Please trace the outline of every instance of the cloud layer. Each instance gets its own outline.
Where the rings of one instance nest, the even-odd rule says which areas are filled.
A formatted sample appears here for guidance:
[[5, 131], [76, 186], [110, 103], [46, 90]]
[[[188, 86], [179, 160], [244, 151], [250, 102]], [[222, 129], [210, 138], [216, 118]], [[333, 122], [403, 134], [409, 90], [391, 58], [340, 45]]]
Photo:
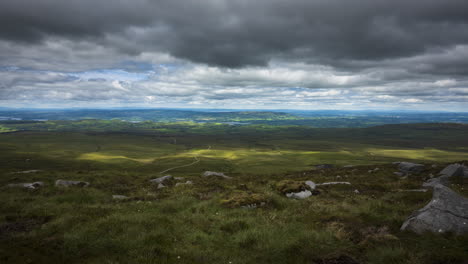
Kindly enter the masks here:
[[468, 2], [464, 0], [415, 0], [411, 1], [361, 0], [354, 1], [334, 0], [301, 0], [281, 1], [277, 0], [239, 1], [212, 0], [174, 1], [124, 0], [118, 1], [60, 0], [9, 0], [0, 2], [0, 102], [5, 105], [16, 106], [36, 101], [37, 106], [74, 104], [97, 105], [109, 102], [116, 105], [165, 106], [184, 106], [199, 105], [208, 107], [291, 108], [399, 108], [461, 110], [468, 105], [468, 32]]

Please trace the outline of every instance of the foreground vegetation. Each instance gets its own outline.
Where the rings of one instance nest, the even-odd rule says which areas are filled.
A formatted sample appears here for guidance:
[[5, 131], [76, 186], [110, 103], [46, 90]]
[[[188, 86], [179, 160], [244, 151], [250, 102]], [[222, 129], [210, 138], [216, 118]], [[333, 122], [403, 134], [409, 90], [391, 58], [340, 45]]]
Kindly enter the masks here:
[[[46, 186], [33, 190], [4, 187], [0, 193], [0, 263], [7, 263], [462, 263], [468, 259], [468, 236], [416, 234], [399, 231], [401, 224], [413, 210], [420, 208], [430, 200], [430, 192], [409, 191], [418, 188], [431, 173], [435, 175], [448, 162], [468, 160], [468, 125], [430, 124], [385, 126], [362, 129], [315, 129], [300, 127], [241, 126], [183, 123], [146, 123], [132, 124], [114, 121], [87, 121], [71, 122], [10, 123], [4, 125], [11, 132], [0, 134], [0, 187], [12, 183], [43, 181]], [[278, 184], [285, 180], [296, 181], [311, 180], [317, 183], [332, 181], [349, 181], [351, 185], [320, 186], [319, 194], [304, 200], [288, 199], [278, 191]], [[394, 175], [395, 166], [390, 163], [398, 160], [416, 161], [426, 164], [424, 173], [403, 178]], [[182, 185], [159, 189], [148, 180], [167, 174], [193, 181], [193, 185]], [[83, 180], [92, 183], [88, 188], [59, 188], [52, 185], [58, 179]], [[206, 170], [224, 172], [233, 179], [200, 176]], [[466, 196], [468, 192], [466, 181], [458, 180], [451, 187]], [[241, 208], [254, 200], [264, 205], [254, 209]], [[334, 164], [332, 169], [316, 169], [316, 164]], [[114, 200], [111, 195], [125, 195], [130, 199]]]

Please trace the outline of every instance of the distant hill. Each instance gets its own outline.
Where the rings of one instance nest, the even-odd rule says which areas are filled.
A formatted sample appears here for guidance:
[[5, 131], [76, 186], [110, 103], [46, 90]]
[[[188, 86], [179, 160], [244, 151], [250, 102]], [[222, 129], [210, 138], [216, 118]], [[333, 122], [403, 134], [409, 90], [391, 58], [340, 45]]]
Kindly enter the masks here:
[[260, 124], [265, 124], [277, 126], [291, 125], [328, 128], [329, 127], [368, 127], [389, 124], [420, 123], [468, 123], [468, 113], [424, 112], [382, 112], [360, 111], [298, 111], [286, 110], [282, 111], [252, 110], [244, 111], [224, 109], [220, 110], [170, 109], [63, 109], [59, 110], [45, 109], [0, 109], [0, 121], [17, 121], [78, 120], [94, 119], [105, 120], [118, 120], [132, 122], [152, 121], [157, 122], [185, 122], [208, 123], [225, 123], [233, 125]]

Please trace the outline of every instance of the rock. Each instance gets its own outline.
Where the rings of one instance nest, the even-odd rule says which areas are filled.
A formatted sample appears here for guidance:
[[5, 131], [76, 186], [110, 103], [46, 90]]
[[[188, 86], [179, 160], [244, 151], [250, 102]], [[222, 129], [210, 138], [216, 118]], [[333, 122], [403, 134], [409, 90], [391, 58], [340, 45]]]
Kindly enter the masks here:
[[308, 190], [304, 190], [304, 191], [299, 192], [295, 192], [285, 193], [286, 197], [296, 199], [304, 199], [310, 197], [312, 194], [312, 192]]
[[394, 172], [393, 174], [398, 175], [396, 176], [402, 177], [406, 175], [402, 172]]
[[355, 194], [359, 194], [361, 192], [359, 190], [355, 189], [354, 192]]
[[174, 177], [175, 180], [183, 180], [186, 178], [182, 177]]
[[452, 232], [456, 234], [463, 234], [468, 233], [468, 199], [456, 193], [449, 188], [441, 184], [435, 184], [433, 188], [433, 196], [431, 201], [423, 208], [412, 213], [409, 218], [405, 221], [401, 227], [401, 230], [408, 230], [420, 234], [427, 232], [439, 233]]
[[316, 188], [316, 184], [312, 181], [305, 181], [305, 184], [310, 187], [310, 190], [314, 190]]
[[402, 162], [397, 161], [399, 162], [392, 162], [393, 165], [398, 165]]
[[191, 181], [187, 181], [184, 183], [176, 183], [175, 185], [176, 187], [182, 185], [191, 185], [194, 183]]
[[432, 188], [436, 186], [437, 185], [445, 185], [447, 186], [450, 182], [450, 177], [444, 175], [436, 178], [429, 179], [428, 181], [424, 182], [422, 186], [425, 188]]
[[326, 183], [316, 184], [318, 186], [328, 185], [332, 185], [341, 184], [349, 185], [352, 183], [346, 182], [324, 182]]
[[157, 187], [157, 189], [159, 189], [166, 188], [166, 187], [163, 183], [159, 183]]
[[124, 195], [112, 195], [112, 198], [116, 200], [125, 200], [130, 198]]
[[160, 184], [164, 183], [164, 182], [172, 179], [173, 177], [170, 175], [166, 175], [158, 178], [152, 179], [149, 181], [154, 184]]
[[208, 177], [212, 176], [221, 177], [225, 179], [229, 179], [233, 178], [224, 174], [225, 173], [210, 171], [206, 171], [203, 173], [203, 177]]
[[446, 167], [441, 171], [440, 171], [439, 175], [444, 175], [450, 177], [455, 177], [464, 176], [464, 166], [460, 164], [451, 164]]
[[27, 170], [23, 171], [13, 172], [13, 174], [23, 174], [36, 173], [41, 171], [43, 170], [39, 170], [35, 169], [36, 170]]
[[79, 187], [87, 187], [91, 184], [89, 182], [81, 181], [63, 180], [58, 180], [55, 182], [55, 186], [66, 187], [74, 186]]
[[36, 189], [44, 185], [44, 183], [42, 182], [34, 182], [32, 183], [24, 183], [12, 184], [8, 184], [7, 187], [11, 187], [14, 188], [16, 187], [30, 189]]
[[330, 164], [319, 164], [314, 166], [318, 169], [329, 169], [334, 167], [334, 165]]
[[407, 162], [401, 162], [398, 164], [398, 168], [401, 172], [408, 173], [418, 173], [424, 170], [424, 165], [420, 164], [413, 163]]

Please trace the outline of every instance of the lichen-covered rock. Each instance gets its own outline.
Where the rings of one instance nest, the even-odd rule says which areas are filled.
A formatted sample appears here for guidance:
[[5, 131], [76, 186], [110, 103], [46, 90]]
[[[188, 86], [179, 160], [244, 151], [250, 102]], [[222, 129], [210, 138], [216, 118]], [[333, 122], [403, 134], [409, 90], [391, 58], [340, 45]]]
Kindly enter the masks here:
[[398, 168], [401, 172], [408, 173], [418, 173], [424, 170], [424, 165], [420, 164], [413, 163], [407, 162], [401, 162], [398, 164]]
[[431, 201], [423, 208], [412, 213], [408, 219], [402, 225], [401, 230], [408, 230], [420, 234], [426, 232], [440, 233], [451, 232], [458, 234], [464, 234], [468, 233], [468, 199], [456, 193], [446, 186], [439, 184], [434, 184], [433, 189], [433, 196]]
[[91, 184], [89, 182], [81, 181], [63, 180], [58, 180], [55, 182], [55, 186], [62, 187], [87, 187]]

